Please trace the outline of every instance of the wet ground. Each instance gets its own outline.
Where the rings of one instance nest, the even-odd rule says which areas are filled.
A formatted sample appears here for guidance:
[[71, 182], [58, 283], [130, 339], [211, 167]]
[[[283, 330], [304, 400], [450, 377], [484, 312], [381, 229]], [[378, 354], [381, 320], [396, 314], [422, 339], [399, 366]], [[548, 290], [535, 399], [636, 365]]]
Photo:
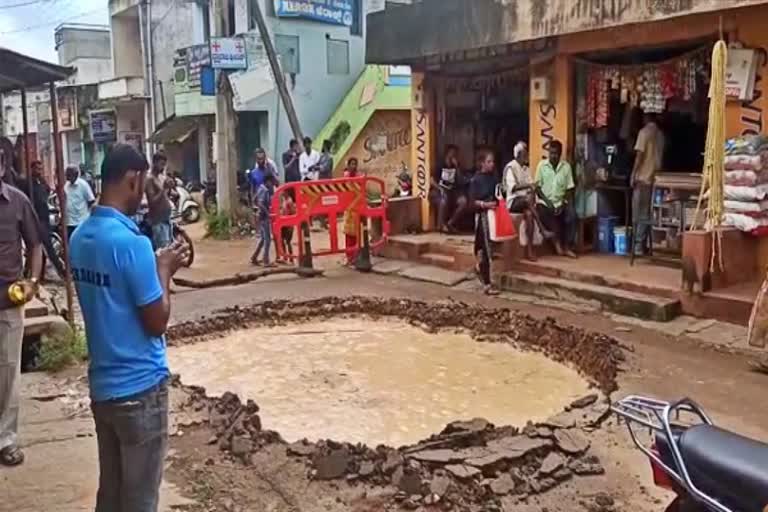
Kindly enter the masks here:
[[[260, 281], [251, 285], [200, 291], [181, 290], [174, 296], [173, 323], [197, 320], [217, 309], [254, 304], [269, 300], [340, 298], [356, 295], [384, 298], [407, 297], [428, 302], [444, 300], [497, 308], [510, 308], [540, 320], [552, 315], [562, 324], [575, 326], [618, 338], [626, 356], [620, 373], [613, 377], [619, 387], [614, 396], [639, 392], [670, 399], [689, 395], [703, 404], [718, 424], [768, 442], [768, 410], [754, 406], [764, 394], [767, 377], [750, 372], [746, 357], [704, 346], [683, 333], [670, 334], [642, 325], [630, 327], [600, 315], [576, 313], [497, 298], [484, 297], [466, 290], [454, 289], [387, 276], [363, 275], [342, 269], [326, 272], [326, 277], [309, 281], [298, 278]], [[210, 511], [275, 511], [382, 512], [390, 497], [377, 486], [307, 480], [310, 471], [306, 460], [286, 456], [285, 446], [269, 444], [253, 455], [252, 466], [224, 458], [217, 444], [209, 445], [210, 435], [203, 427], [188, 427], [173, 438], [167, 477], [197, 504], [181, 505], [173, 510]], [[0, 471], [0, 489], [4, 489], [3, 503], [10, 510], [80, 512], [92, 510], [97, 475], [95, 441], [87, 411], [75, 417], [59, 398], [48, 398], [70, 390], [59, 378], [53, 378], [45, 391], [25, 387], [21, 434], [29, 460], [21, 469]], [[610, 503], [602, 497], [605, 493], [614, 501], [613, 509], [652, 512], [663, 510], [668, 501], [667, 495], [654, 489], [645, 458], [635, 450], [622, 427], [609, 419], [597, 432], [589, 433], [590, 451], [599, 457], [606, 470], [605, 475], [586, 477], [566, 482], [545, 494], [525, 502], [507, 502], [505, 510], [523, 511], [596, 510], [595, 502]], [[185, 379], [216, 363], [221, 356], [220, 348], [208, 342], [183, 348], [208, 350], [209, 358], [203, 366], [183, 372]], [[233, 260], [211, 241], [222, 265]], [[248, 318], [230, 326], [219, 326], [219, 330], [248, 327]], [[261, 413], [267, 423], [269, 414], [265, 406]], [[255, 323], [250, 328], [269, 327]]]
[[[567, 404], [589, 393], [588, 383], [574, 370], [537, 353], [524, 351], [505, 344], [476, 342], [466, 333], [429, 333], [400, 320], [388, 319], [346, 318], [275, 327], [265, 327], [239, 331], [203, 343], [172, 348], [169, 356], [175, 370], [184, 377], [184, 383], [205, 387], [209, 394], [220, 395], [227, 391], [259, 400], [263, 427], [277, 431], [288, 441], [331, 439], [363, 444], [398, 446], [414, 443], [431, 435], [457, 419], [485, 418], [495, 424], [522, 427], [529, 421], [541, 421], [561, 411]], [[216, 347], [216, 365], [209, 364], [212, 344]]]

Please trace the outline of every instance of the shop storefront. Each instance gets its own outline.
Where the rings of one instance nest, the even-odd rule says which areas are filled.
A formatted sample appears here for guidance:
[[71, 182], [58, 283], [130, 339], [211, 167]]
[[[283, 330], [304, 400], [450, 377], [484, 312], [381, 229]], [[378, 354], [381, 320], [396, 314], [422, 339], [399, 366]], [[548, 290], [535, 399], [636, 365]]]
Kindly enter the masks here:
[[[691, 248], [708, 245], [700, 239], [689, 245], [687, 231], [700, 226], [695, 222], [708, 120], [708, 95], [712, 46], [722, 36], [732, 48], [751, 51], [753, 59], [751, 94], [729, 99], [726, 111], [726, 135], [732, 137], [767, 133], [765, 83], [768, 60], [768, 36], [764, 30], [768, 17], [768, 5], [762, 1], [738, 0], [731, 2], [670, 2], [664, 12], [657, 11], [658, 2], [642, 1], [619, 12], [599, 8], [602, 16], [574, 7], [522, 16], [528, 2], [520, 1], [516, 8], [469, 6], [455, 16], [468, 20], [466, 30], [438, 15], [444, 26], [420, 36], [408, 46], [397, 44], [407, 29], [406, 18], [422, 18], [401, 8], [380, 18], [399, 19], [397, 35], [383, 35], [375, 48], [376, 26], [369, 17], [369, 55], [403, 57], [393, 63], [410, 64], [414, 70], [412, 125], [414, 141], [411, 165], [415, 192], [421, 199], [423, 229], [435, 228], [429, 201], [430, 177], [440, 164], [446, 143], [457, 144], [468, 158], [478, 147], [490, 145], [501, 165], [509, 158], [516, 137], [527, 138], [532, 170], [545, 156], [549, 143], [559, 139], [578, 176], [577, 208], [583, 224], [579, 229], [598, 231], [599, 218], [613, 218], [614, 228], [624, 228], [626, 237], [631, 211], [629, 175], [634, 161], [634, 144], [645, 113], [657, 113], [666, 141], [661, 170], [656, 177], [651, 232], [655, 256], [667, 256], [684, 269]], [[526, 87], [527, 106], [518, 110], [520, 117], [505, 115], [495, 117], [501, 126], [492, 126], [493, 104], [517, 100], [502, 88], [492, 88], [471, 98], [472, 80], [494, 73], [474, 72], [472, 77], [451, 77], [458, 94], [453, 99], [446, 95], [446, 63], [469, 65], [479, 53], [498, 63], [506, 57], [489, 57], [501, 47], [505, 56], [525, 46], [531, 48], [525, 73], [528, 84], [536, 84], [536, 94]], [[719, 284], [729, 286], [737, 280], [762, 280], [759, 270], [768, 264], [768, 240], [747, 229], [728, 236], [729, 252], [739, 253], [733, 259], [741, 276], [733, 279], [734, 271]], [[697, 250], [695, 273], [703, 290], [714, 288], [716, 280], [702, 277], [706, 251]], [[441, 9], [436, 1], [427, 0], [412, 11]], [[514, 9], [518, 18], [497, 27], [493, 20], [508, 20]], [[476, 31], [486, 15], [485, 31]], [[451, 32], [452, 39], [439, 36]], [[610, 6], [616, 2], [595, 2]]]

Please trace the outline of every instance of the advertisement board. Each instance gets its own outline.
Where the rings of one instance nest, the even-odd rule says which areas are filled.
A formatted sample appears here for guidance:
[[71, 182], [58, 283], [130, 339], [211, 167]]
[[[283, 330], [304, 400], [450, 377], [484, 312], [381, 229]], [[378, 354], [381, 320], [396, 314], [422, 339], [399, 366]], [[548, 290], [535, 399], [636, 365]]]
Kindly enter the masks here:
[[117, 141], [116, 124], [116, 116], [114, 110], [104, 110], [102, 111], [94, 111], [90, 112], [90, 124], [92, 140], [96, 143], [108, 143]]
[[353, 0], [275, 0], [275, 12], [278, 17], [290, 17], [307, 19], [323, 23], [346, 26], [352, 26], [355, 13], [354, 14]]
[[210, 54], [211, 64], [214, 69], [247, 69], [247, 56], [246, 45], [243, 39], [239, 37], [233, 37], [231, 38], [211, 38], [210, 43]]

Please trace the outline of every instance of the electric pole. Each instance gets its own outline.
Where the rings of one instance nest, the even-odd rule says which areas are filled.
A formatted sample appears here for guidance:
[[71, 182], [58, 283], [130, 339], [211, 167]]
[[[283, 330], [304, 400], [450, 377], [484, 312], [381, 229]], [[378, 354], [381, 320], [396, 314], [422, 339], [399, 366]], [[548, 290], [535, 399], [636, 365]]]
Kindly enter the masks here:
[[295, 109], [284, 75], [281, 70], [279, 61], [264, 18], [260, 3], [259, 1], [250, 3], [254, 9], [253, 15], [268, 58], [273, 75], [295, 139], [302, 145], [303, 136]]
[[[226, 70], [219, 70], [216, 99], [216, 180], [217, 206], [218, 212], [232, 214], [238, 203], [237, 195], [236, 164], [236, 151], [234, 138], [235, 130], [235, 115], [232, 100], [232, 91]], [[229, 33], [228, 28], [229, 24], [235, 21], [227, 19], [229, 11], [225, 0], [211, 0], [210, 7], [214, 23], [214, 37], [224, 37]]]

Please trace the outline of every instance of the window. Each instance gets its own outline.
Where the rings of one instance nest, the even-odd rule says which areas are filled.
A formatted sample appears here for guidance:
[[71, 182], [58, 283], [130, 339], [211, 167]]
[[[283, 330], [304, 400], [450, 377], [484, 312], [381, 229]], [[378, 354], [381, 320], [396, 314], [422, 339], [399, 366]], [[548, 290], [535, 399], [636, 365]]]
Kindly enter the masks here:
[[338, 75], [349, 74], [350, 70], [349, 57], [349, 41], [330, 39], [327, 39], [327, 73], [333, 75]]
[[299, 47], [299, 36], [276, 34], [274, 40], [276, 52], [280, 58], [281, 66], [284, 73], [294, 74], [298, 74], [300, 70]]
[[356, 36], [363, 36], [363, 30], [364, 18], [365, 14], [362, 5], [362, 0], [352, 0], [352, 24], [350, 27], [350, 34]]

